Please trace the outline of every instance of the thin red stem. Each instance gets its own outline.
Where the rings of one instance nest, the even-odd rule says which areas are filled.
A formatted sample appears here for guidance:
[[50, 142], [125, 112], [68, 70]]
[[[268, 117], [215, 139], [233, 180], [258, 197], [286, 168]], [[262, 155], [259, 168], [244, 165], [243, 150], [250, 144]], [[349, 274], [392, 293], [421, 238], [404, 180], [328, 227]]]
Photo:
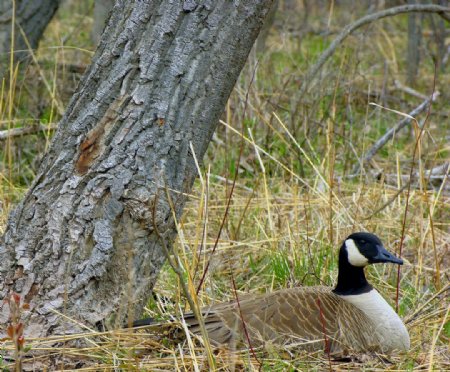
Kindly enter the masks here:
[[323, 335], [324, 335], [325, 351], [327, 355], [329, 363], [329, 368], [331, 372], [332, 370], [331, 358], [330, 353], [330, 346], [326, 331], [326, 322], [324, 317], [320, 299], [318, 297], [317, 299], [317, 304], [319, 308], [320, 320], [321, 320], [322, 328]]
[[255, 352], [251, 343], [250, 337], [248, 331], [243, 315], [241, 308], [240, 303], [238, 296], [235, 281], [233, 275], [231, 271], [231, 277], [233, 289], [239, 313], [239, 316], [242, 322], [244, 334], [250, 350], [253, 356], [258, 363], [261, 369], [262, 365]]

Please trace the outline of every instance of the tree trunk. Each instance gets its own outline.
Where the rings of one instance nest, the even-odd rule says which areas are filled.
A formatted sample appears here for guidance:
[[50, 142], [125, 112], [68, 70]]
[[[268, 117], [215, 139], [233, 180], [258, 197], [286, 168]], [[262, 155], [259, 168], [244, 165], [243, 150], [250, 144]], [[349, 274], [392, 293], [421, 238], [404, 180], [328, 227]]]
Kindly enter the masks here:
[[110, 12], [114, 5], [114, 0], [95, 0], [93, 19], [93, 27], [91, 33], [91, 38], [94, 44], [98, 44]]
[[274, 0], [274, 4], [271, 8], [271, 10], [267, 16], [263, 26], [256, 41], [256, 49], [257, 53], [263, 53], [266, 49], [266, 42], [270, 32], [271, 28], [272, 28], [275, 21], [276, 15], [279, 5], [279, 0]]
[[[408, 62], [407, 67], [407, 84], [413, 87], [416, 85], [416, 81], [419, 68], [420, 56], [421, 32], [421, 25], [422, 15], [420, 14], [412, 13], [408, 15], [408, 39], [407, 58]], [[408, 0], [408, 4], [416, 4], [419, 2], [416, 0]]]
[[[273, 0], [226, 0], [204, 1], [201, 5], [194, 1], [140, 1], [118, 0], [92, 62], [70, 103], [33, 184], [24, 199], [11, 215], [0, 248], [0, 300], [13, 290], [31, 305], [31, 311], [25, 314], [26, 332], [34, 336], [78, 332], [82, 329], [76, 324], [61, 317], [60, 313], [91, 326], [114, 316], [118, 325], [123, 323], [126, 308], [132, 308], [135, 316], [139, 316], [165, 259], [161, 238], [170, 247], [176, 233], [166, 190], [170, 192], [176, 215], [180, 215], [197, 172], [190, 143], [198, 159], [202, 159], [227, 100]], [[9, 316], [9, 306], [1, 303], [0, 324], [5, 324]]]
[[[0, 78], [3, 76], [10, 59], [12, 32], [11, 26], [13, 18], [15, 19], [13, 51], [14, 49], [14, 62], [20, 62], [25, 61], [29, 55], [29, 46], [33, 49], [37, 48], [40, 39], [46, 27], [57, 10], [61, 0], [15, 0], [15, 9], [13, 9], [13, 0], [0, 0]], [[26, 41], [22, 34], [26, 35]]]

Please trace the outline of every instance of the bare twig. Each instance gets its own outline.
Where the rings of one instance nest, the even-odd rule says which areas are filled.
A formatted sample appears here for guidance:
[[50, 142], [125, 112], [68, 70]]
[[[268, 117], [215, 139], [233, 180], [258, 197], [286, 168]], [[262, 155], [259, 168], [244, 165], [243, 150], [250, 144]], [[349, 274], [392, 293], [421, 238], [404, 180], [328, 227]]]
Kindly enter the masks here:
[[57, 124], [48, 124], [50, 125], [38, 124], [40, 125], [35, 125], [24, 127], [16, 128], [12, 128], [8, 130], [4, 130], [0, 131], [0, 141], [7, 140], [7, 139], [24, 135], [37, 133], [39, 132], [52, 131], [56, 129], [57, 129]]
[[429, 104], [437, 98], [438, 94], [436, 91], [433, 95], [425, 100], [418, 106], [408, 114], [404, 118], [398, 122], [380, 138], [376, 141], [374, 145], [366, 152], [359, 164], [356, 165], [352, 171], [352, 175], [358, 173], [361, 168], [370, 161], [379, 150], [390, 140], [394, 137], [395, 133], [402, 129], [404, 127], [411, 122], [414, 117], [423, 111], [427, 108]]
[[302, 97], [307, 91], [312, 81], [324, 64], [334, 53], [340, 44], [351, 34], [360, 27], [380, 19], [405, 13], [418, 12], [437, 13], [446, 16], [446, 13], [450, 13], [450, 8], [438, 5], [424, 4], [416, 5], [405, 5], [391, 8], [365, 16], [351, 24], [347, 25], [322, 54], [317, 61], [308, 71], [304, 76], [302, 85], [299, 96]]

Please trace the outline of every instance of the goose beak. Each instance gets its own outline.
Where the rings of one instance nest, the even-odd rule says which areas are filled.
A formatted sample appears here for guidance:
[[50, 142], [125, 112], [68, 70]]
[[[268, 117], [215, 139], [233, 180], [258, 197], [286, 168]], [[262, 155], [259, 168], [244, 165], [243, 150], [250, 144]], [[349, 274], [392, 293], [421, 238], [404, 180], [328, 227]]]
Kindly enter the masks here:
[[388, 251], [387, 251], [383, 246], [379, 245], [377, 247], [378, 251], [377, 255], [370, 260], [374, 263], [379, 263], [388, 262], [397, 264], [401, 265], [403, 264], [403, 260], [399, 258], [396, 257]]

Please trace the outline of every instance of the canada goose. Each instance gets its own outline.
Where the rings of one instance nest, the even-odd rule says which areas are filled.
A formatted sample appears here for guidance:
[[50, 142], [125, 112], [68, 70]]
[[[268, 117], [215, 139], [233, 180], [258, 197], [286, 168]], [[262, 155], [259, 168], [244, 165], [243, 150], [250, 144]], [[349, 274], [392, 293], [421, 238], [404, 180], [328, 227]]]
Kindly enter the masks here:
[[[206, 329], [212, 343], [235, 348], [247, 345], [257, 346], [267, 342], [279, 344], [293, 344], [300, 349], [313, 350], [326, 350], [336, 354], [347, 350], [390, 352], [394, 350], [409, 350], [410, 342], [408, 331], [402, 321], [387, 302], [383, 298], [366, 280], [363, 268], [369, 264], [389, 262], [401, 265], [404, 262], [387, 251], [378, 237], [366, 232], [352, 233], [343, 243], [339, 252], [339, 267], [337, 284], [334, 289], [322, 286], [285, 289], [263, 295], [250, 295], [240, 296], [238, 302], [234, 301], [212, 305], [202, 309]], [[200, 327], [192, 313], [186, 313], [184, 318], [191, 332], [200, 335]], [[152, 319], [143, 319], [135, 322], [134, 327], [152, 324]]]

